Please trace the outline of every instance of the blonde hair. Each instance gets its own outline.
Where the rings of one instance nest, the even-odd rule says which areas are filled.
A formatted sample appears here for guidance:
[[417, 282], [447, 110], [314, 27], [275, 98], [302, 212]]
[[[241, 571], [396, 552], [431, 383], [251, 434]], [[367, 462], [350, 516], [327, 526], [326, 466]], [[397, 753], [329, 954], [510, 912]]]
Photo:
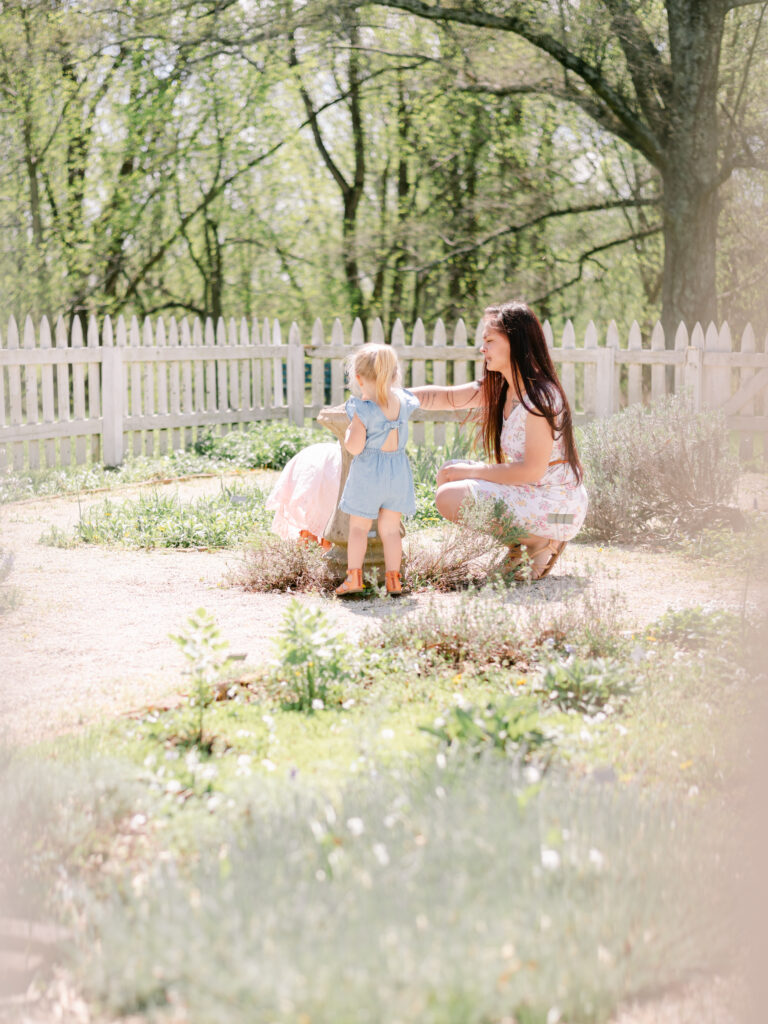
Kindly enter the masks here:
[[390, 345], [369, 343], [359, 347], [349, 358], [347, 370], [350, 381], [357, 375], [376, 384], [376, 401], [381, 406], [386, 406], [389, 400], [391, 389], [400, 384], [401, 370], [396, 353]]

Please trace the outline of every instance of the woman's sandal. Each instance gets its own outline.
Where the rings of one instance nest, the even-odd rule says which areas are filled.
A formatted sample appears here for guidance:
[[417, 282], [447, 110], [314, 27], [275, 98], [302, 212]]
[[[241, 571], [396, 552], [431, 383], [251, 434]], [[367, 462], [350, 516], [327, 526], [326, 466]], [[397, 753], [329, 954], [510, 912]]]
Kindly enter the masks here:
[[308, 544], [312, 542], [320, 544], [323, 550], [329, 550], [332, 546], [331, 542], [324, 538], [320, 538], [307, 530], [301, 530], [299, 536], [299, 543]]
[[[518, 581], [540, 581], [549, 575], [566, 546], [567, 542], [559, 542], [551, 540], [543, 546], [528, 554], [529, 560], [527, 565], [519, 569], [514, 575], [514, 579]], [[534, 559], [543, 552], [549, 552], [549, 557], [545, 564], [540, 567], [535, 564]]]
[[385, 572], [385, 577], [386, 592], [391, 596], [402, 596], [402, 591], [401, 576], [399, 571], [395, 570]]
[[362, 569], [348, 569], [345, 581], [335, 590], [335, 594], [340, 597], [363, 594], [365, 588], [363, 582], [362, 573]]

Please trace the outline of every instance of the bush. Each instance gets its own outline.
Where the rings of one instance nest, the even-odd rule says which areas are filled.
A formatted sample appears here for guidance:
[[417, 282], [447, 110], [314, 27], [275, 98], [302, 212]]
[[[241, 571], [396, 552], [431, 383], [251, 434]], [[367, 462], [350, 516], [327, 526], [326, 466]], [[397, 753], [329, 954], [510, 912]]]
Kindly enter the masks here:
[[738, 472], [737, 462], [730, 451], [728, 433], [723, 416], [715, 410], [695, 413], [688, 393], [665, 397], [648, 406], [634, 405], [608, 419], [591, 421], [581, 432], [579, 448], [585, 471], [585, 481], [589, 494], [589, 508], [582, 537], [627, 543], [638, 539], [679, 541], [682, 534], [696, 532], [721, 517], [733, 518], [733, 510], [723, 509], [733, 495]]
[[328, 440], [327, 432], [278, 421], [250, 424], [244, 431], [232, 431], [221, 436], [210, 430], [205, 431], [194, 444], [194, 452], [207, 458], [230, 463], [240, 468], [257, 468], [282, 469], [293, 456], [310, 444]]
[[330, 592], [335, 585], [335, 580], [323, 556], [324, 552], [319, 544], [303, 544], [266, 534], [257, 537], [245, 551], [241, 568], [231, 573], [230, 581], [248, 591], [259, 592], [284, 592], [289, 591]]
[[626, 667], [616, 661], [603, 659], [582, 659], [571, 656], [565, 662], [552, 662], [546, 667], [541, 683], [542, 690], [547, 694], [549, 701], [562, 711], [590, 714], [609, 709], [616, 710], [619, 704], [627, 699], [634, 689], [634, 683]]

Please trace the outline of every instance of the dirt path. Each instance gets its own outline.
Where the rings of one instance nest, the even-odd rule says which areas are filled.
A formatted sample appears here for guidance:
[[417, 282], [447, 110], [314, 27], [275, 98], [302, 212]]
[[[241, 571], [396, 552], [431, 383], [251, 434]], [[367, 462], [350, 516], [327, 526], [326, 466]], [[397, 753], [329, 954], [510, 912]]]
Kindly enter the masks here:
[[[183, 687], [183, 658], [167, 634], [178, 630], [193, 611], [202, 606], [215, 616], [233, 652], [247, 653], [247, 664], [256, 665], [271, 655], [271, 644], [292, 595], [247, 593], [224, 584], [227, 571], [239, 564], [239, 552], [136, 551], [85, 547], [66, 549], [41, 545], [38, 538], [53, 525], [70, 532], [82, 510], [103, 501], [103, 493], [83, 498], [61, 497], [10, 504], [0, 508], [0, 544], [16, 556], [10, 583], [20, 592], [20, 605], [0, 618], [1, 735], [27, 743], [170, 696]], [[713, 604], [739, 608], [742, 598], [741, 587], [678, 557], [642, 551], [571, 544], [553, 577], [515, 597], [517, 602], [548, 601], [554, 607], [585, 587], [619, 591], [631, 616], [639, 622], [651, 621], [672, 605]], [[422, 593], [399, 603], [377, 600], [348, 604], [312, 595], [299, 595], [302, 602], [324, 607], [338, 627], [355, 636], [378, 617], [391, 613], [404, 614], [434, 598]], [[219, 492], [219, 479], [201, 479], [160, 486], [131, 486], [109, 493], [115, 502], [151, 489], [177, 493], [184, 499]], [[274, 473], [237, 474], [266, 486]], [[455, 595], [433, 595], [441, 603], [456, 600]], [[756, 488], [761, 504], [768, 491], [764, 484]], [[759, 597], [754, 584], [749, 598]], [[748, 492], [752, 508], [754, 486]]]

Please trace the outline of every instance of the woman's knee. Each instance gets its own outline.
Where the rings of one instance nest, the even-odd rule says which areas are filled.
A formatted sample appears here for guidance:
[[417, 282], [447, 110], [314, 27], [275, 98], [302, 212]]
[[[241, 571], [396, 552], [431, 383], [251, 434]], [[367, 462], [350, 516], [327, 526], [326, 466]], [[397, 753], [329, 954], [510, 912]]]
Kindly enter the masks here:
[[460, 505], [463, 498], [463, 488], [458, 489], [455, 484], [448, 483], [438, 486], [435, 497], [435, 503], [439, 513], [445, 518], [451, 521], [456, 521]]

